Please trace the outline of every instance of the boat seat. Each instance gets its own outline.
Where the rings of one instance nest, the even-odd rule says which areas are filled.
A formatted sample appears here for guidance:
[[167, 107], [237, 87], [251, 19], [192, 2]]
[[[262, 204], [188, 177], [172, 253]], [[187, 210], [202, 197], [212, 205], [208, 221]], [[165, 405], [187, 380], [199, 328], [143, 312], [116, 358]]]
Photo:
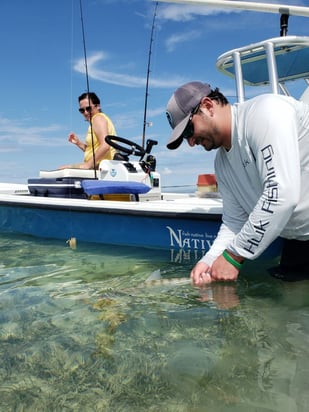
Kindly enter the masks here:
[[98, 172], [93, 169], [85, 169], [69, 168], [65, 168], [67, 169], [45, 170], [41, 170], [39, 174], [40, 179], [41, 178], [53, 179], [64, 178], [72, 178], [91, 179], [96, 178], [96, 172], [98, 175]]
[[131, 181], [119, 181], [97, 180], [86, 180], [81, 181], [81, 185], [84, 191], [88, 196], [97, 195], [101, 196], [104, 200], [104, 195], [117, 194], [130, 194], [134, 195], [136, 200], [139, 200], [139, 194], [144, 194], [150, 191], [151, 187], [143, 183]]

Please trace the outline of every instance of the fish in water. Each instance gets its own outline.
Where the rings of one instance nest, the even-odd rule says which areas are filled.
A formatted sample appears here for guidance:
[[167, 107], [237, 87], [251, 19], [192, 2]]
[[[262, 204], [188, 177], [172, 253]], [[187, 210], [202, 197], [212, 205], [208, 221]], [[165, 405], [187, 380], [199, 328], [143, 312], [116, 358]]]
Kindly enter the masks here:
[[163, 278], [161, 274], [161, 269], [156, 269], [158, 270], [153, 271], [147, 279], [138, 286], [139, 287], [144, 287], [166, 285], [187, 285], [192, 284], [191, 278], [187, 277], [183, 277]]

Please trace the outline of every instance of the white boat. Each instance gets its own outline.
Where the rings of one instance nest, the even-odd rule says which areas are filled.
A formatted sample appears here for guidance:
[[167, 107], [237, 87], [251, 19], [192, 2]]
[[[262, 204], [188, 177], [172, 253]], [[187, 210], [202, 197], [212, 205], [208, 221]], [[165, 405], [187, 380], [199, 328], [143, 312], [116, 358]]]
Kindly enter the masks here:
[[[166, 249], [178, 249], [207, 251], [215, 238], [221, 222], [222, 202], [218, 192], [198, 190], [194, 193], [164, 193], [161, 189], [161, 177], [154, 167], [151, 151], [156, 142], [149, 141], [145, 151], [137, 144], [126, 139], [112, 137], [110, 142], [132, 157], [138, 156], [140, 160], [124, 160], [102, 161], [98, 171], [87, 171], [72, 169], [41, 171], [36, 179], [29, 179], [28, 185], [0, 183], [0, 231], [8, 233], [17, 233], [49, 238], [68, 240], [73, 238], [78, 240], [119, 245], [142, 246]], [[309, 7], [301, 7], [242, 2], [230, 0], [211, 1], [205, 0], [171, 0], [171, 2], [228, 7], [239, 7], [246, 9], [256, 7], [258, 11], [275, 12], [281, 14], [281, 26], [282, 36], [265, 40], [226, 52], [217, 58], [217, 66], [220, 71], [235, 78], [238, 102], [245, 100], [245, 85], [262, 85], [269, 84], [272, 93], [289, 94], [288, 83], [300, 79], [304, 79], [304, 91], [300, 99], [309, 101], [309, 36], [286, 36], [284, 30], [288, 15], [298, 14], [309, 17]], [[272, 255], [280, 253], [279, 239], [267, 252]]]
[[[222, 203], [219, 193], [202, 190], [198, 194], [182, 193], [162, 193], [160, 173], [150, 169], [143, 153], [143, 158], [136, 161], [103, 160], [98, 170], [67, 169], [50, 171], [41, 171], [38, 178], [28, 180], [28, 185], [0, 183], [0, 219], [2, 232], [19, 233], [42, 237], [68, 240], [72, 238], [83, 241], [120, 245], [143, 246], [169, 249], [173, 248], [180, 249], [208, 250], [216, 235], [221, 221]], [[135, 151], [136, 145], [132, 143], [130, 151]]]

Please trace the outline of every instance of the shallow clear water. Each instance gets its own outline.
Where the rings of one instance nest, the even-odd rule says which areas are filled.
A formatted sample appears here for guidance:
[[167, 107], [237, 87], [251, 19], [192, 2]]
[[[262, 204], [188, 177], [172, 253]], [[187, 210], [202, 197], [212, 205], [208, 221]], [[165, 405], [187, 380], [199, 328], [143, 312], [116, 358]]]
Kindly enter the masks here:
[[[76, 250], [72, 250], [63, 242], [2, 235], [0, 242], [0, 411], [84, 411], [229, 412], [309, 411], [309, 282], [285, 283], [268, 276], [264, 264], [246, 264], [237, 284], [218, 284], [201, 291], [179, 278], [188, 277], [191, 268], [200, 255], [194, 254], [78, 244]], [[164, 282], [144, 282], [154, 272], [164, 278]]]

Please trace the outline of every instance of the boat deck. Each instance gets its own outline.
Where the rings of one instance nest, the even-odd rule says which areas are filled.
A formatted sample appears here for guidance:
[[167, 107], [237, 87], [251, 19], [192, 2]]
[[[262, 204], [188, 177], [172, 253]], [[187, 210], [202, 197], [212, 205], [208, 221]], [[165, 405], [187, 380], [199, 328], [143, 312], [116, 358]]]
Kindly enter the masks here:
[[[116, 211], [127, 214], [132, 213], [139, 213], [156, 215], [157, 214], [189, 214], [196, 215], [207, 214], [222, 215], [222, 200], [219, 196], [199, 197], [193, 194], [177, 193], [162, 193], [162, 200], [154, 200], [138, 202], [134, 201], [92, 200], [84, 199], [64, 198], [42, 197], [32, 196], [28, 194], [14, 194], [0, 193], [0, 205], [3, 204], [15, 206], [48, 208], [55, 209], [95, 211], [107, 211], [111, 213]], [[19, 190], [23, 189], [20, 186]]]

